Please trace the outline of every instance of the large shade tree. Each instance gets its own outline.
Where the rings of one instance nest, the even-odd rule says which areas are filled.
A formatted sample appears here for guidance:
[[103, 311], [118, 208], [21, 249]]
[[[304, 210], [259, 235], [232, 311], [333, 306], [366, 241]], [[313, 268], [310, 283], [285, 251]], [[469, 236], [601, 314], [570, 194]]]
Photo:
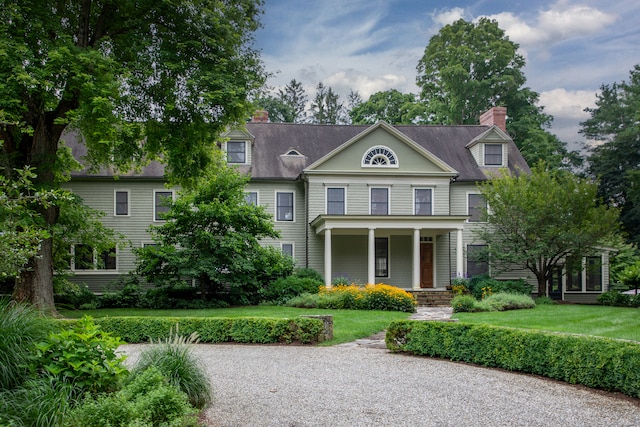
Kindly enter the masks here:
[[618, 83], [602, 85], [596, 99], [596, 107], [585, 109], [592, 116], [582, 124], [581, 133], [588, 138], [600, 141], [593, 148], [589, 157], [588, 172], [599, 180], [598, 193], [608, 205], [619, 207], [621, 211], [620, 220], [630, 242], [640, 245], [640, 65], [636, 65], [631, 71], [629, 80]]
[[504, 271], [516, 267], [529, 269], [537, 278], [539, 295], [546, 295], [548, 283], [555, 268], [563, 264], [568, 257], [578, 258], [600, 252], [599, 245], [606, 239], [612, 237], [618, 229], [618, 210], [598, 203], [595, 184], [564, 171], [550, 171], [539, 165], [534, 167], [531, 174], [512, 175], [504, 169], [499, 177], [480, 183], [479, 188], [488, 205], [484, 217], [485, 223], [476, 233], [487, 245], [488, 260], [497, 271]]
[[508, 112], [507, 129], [529, 163], [534, 164], [541, 160], [553, 167], [562, 167], [576, 159], [575, 153], [567, 153], [566, 144], [548, 132], [553, 118], [543, 112], [543, 107], [537, 105], [539, 95], [525, 86], [526, 78], [523, 71], [525, 59], [518, 51], [519, 45], [508, 38], [496, 21], [483, 18], [475, 23], [460, 20], [445, 26], [431, 38], [417, 67], [417, 85], [421, 89], [420, 96], [426, 108], [423, 119], [426, 123], [447, 124], [477, 124], [481, 114], [495, 105], [506, 107]]
[[[217, 136], [227, 125], [244, 119], [250, 110], [249, 95], [264, 83], [264, 75], [258, 55], [250, 46], [253, 32], [258, 28], [262, 0], [219, 1], [215, 0], [81, 0], [4, 0], [0, 9], [0, 121], [1, 159], [8, 171], [28, 165], [36, 171], [35, 186], [56, 186], [56, 175], [63, 166], [59, 161], [58, 150], [65, 131], [73, 129], [80, 133], [88, 151], [86, 162], [89, 166], [111, 165], [115, 171], [123, 171], [152, 159], [159, 159], [166, 163], [167, 179], [187, 186], [198, 172], [208, 167]], [[44, 310], [53, 310], [52, 275], [52, 241], [48, 238], [42, 241], [39, 255], [32, 258], [15, 286], [14, 298], [32, 302]], [[38, 211], [47, 227], [55, 224], [60, 212], [55, 206], [42, 206]]]
[[368, 100], [357, 105], [352, 108], [349, 113], [353, 124], [373, 124], [380, 120], [383, 120], [391, 124], [412, 124], [415, 118], [418, 105], [415, 94], [404, 94], [392, 88], [391, 90], [378, 92], [371, 95]]

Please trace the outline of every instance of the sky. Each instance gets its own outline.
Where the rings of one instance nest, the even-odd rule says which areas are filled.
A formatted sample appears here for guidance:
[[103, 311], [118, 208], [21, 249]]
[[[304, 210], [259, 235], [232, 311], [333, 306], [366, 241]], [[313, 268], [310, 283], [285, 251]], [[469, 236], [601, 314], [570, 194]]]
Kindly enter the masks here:
[[458, 1], [408, 0], [264, 0], [264, 14], [261, 19], [263, 27], [256, 33], [255, 47], [259, 49], [267, 71], [273, 74], [267, 82], [275, 91], [294, 79], [301, 82], [311, 99], [319, 81], [338, 93], [345, 102], [350, 91], [356, 91], [366, 100], [372, 93], [394, 89], [404, 93], [419, 93], [416, 83], [416, 67], [430, 39], [444, 26], [461, 18], [472, 22], [484, 17], [496, 20], [511, 41], [518, 43], [527, 64], [524, 71], [527, 81], [525, 85], [540, 94], [540, 104], [554, 119], [551, 131], [575, 149], [575, 142], [585, 140], [578, 132], [580, 122], [590, 117], [583, 109], [595, 106], [596, 94], [602, 85], [628, 80], [630, 70], [640, 62], [640, 2], [636, 0], [560, 0], [554, 1], [532, 0], [474, 0]]

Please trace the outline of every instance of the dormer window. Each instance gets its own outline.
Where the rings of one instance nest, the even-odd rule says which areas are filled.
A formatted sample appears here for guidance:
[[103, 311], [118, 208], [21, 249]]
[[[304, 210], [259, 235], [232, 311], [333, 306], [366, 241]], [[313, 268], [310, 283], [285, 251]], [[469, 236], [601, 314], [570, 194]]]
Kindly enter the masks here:
[[284, 155], [289, 156], [302, 156], [302, 154], [296, 150], [295, 149], [291, 149]]
[[246, 163], [246, 142], [242, 141], [228, 141], [226, 145], [227, 145], [227, 163], [242, 164]]
[[398, 162], [397, 157], [394, 152], [390, 149], [384, 146], [376, 146], [367, 151], [364, 155], [362, 159], [362, 167], [398, 167]]
[[503, 144], [484, 144], [484, 166], [503, 166]]

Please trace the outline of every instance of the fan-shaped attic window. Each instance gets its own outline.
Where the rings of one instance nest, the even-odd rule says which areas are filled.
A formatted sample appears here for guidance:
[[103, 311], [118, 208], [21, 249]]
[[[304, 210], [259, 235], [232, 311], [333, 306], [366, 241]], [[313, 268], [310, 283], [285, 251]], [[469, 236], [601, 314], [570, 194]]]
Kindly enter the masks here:
[[362, 167], [398, 167], [398, 161], [397, 157], [393, 151], [387, 147], [383, 146], [375, 146], [367, 151], [363, 156], [362, 161]]
[[284, 154], [287, 156], [301, 156], [302, 154], [298, 151], [294, 149], [290, 149]]

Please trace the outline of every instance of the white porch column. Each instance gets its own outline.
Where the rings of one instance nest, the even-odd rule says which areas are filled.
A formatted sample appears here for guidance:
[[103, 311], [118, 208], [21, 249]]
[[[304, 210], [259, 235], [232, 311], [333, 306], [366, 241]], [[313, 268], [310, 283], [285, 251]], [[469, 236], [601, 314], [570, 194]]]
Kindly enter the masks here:
[[456, 277], [464, 277], [463, 258], [463, 229], [458, 229], [456, 233], [457, 237], [456, 254]]
[[330, 228], [326, 228], [324, 236], [325, 236], [324, 247], [324, 271], [325, 285], [328, 289], [331, 287], [332, 277], [332, 232]]
[[420, 290], [420, 229], [415, 228], [413, 234], [413, 253], [412, 268], [413, 290]]
[[368, 238], [368, 270], [367, 284], [375, 284], [375, 229], [369, 227]]

